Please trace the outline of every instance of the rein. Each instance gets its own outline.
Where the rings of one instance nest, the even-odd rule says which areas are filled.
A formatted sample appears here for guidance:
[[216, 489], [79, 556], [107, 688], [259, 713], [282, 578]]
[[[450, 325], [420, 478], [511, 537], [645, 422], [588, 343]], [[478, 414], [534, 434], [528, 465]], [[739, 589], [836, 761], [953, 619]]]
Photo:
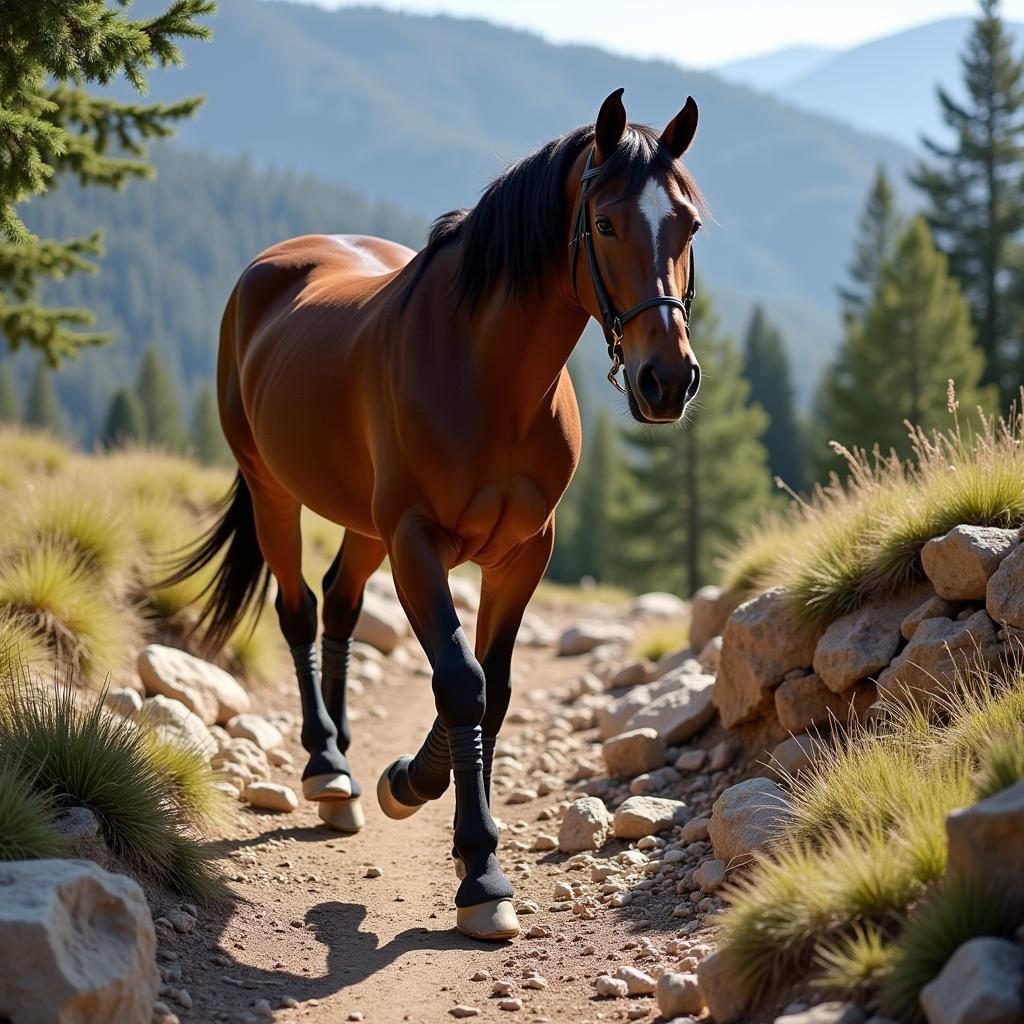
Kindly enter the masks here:
[[656, 296], [643, 300], [622, 313], [615, 313], [602, 281], [593, 244], [586, 190], [587, 182], [600, 174], [601, 168], [593, 166], [594, 148], [589, 152], [581, 180], [581, 193], [571, 245], [570, 274], [574, 296], [578, 298], [576, 267], [581, 243], [586, 254], [593, 287], [601, 315], [601, 323], [612, 364], [607, 379], [622, 394], [627, 393], [616, 377], [624, 362], [621, 344], [624, 325], [640, 313], [650, 308], [665, 305], [680, 309], [688, 326], [695, 282], [695, 267], [693, 249], [690, 249], [687, 293], [682, 299], [668, 295]]

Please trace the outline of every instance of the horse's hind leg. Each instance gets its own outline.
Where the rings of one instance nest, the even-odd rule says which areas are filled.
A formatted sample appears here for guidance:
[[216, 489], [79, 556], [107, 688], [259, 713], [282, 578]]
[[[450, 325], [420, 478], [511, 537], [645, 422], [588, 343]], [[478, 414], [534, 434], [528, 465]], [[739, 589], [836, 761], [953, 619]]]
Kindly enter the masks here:
[[[324, 595], [322, 649], [322, 694], [327, 713], [337, 729], [337, 748], [345, 756], [352, 740], [347, 714], [347, 682], [352, 636], [361, 608], [366, 579], [379, 567], [386, 554], [383, 542], [347, 531], [340, 549], [323, 580]], [[351, 791], [353, 799], [345, 801], [320, 801], [319, 813], [322, 820], [339, 831], [354, 832], [362, 828], [364, 821], [359, 799], [361, 790], [357, 782], [351, 778]]]

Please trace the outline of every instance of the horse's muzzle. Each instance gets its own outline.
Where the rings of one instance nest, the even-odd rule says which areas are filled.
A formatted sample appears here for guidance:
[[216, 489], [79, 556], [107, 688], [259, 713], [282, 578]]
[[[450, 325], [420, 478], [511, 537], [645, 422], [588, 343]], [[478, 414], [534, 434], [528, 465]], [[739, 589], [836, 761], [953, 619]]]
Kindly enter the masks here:
[[679, 420], [688, 404], [698, 392], [700, 381], [700, 367], [691, 353], [667, 367], [654, 355], [641, 365], [632, 382], [627, 378], [631, 411], [635, 418], [643, 422], [655, 423], [674, 422]]

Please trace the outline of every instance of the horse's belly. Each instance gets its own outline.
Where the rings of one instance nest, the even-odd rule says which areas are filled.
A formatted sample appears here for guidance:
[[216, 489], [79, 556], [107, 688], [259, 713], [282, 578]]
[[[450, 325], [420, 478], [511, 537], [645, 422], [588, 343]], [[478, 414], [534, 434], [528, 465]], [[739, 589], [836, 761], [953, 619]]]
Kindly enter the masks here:
[[513, 547], [541, 531], [551, 515], [552, 505], [538, 484], [528, 477], [518, 476], [509, 480], [485, 485], [476, 492], [460, 516], [455, 531], [462, 541], [462, 558], [484, 564], [498, 561]]

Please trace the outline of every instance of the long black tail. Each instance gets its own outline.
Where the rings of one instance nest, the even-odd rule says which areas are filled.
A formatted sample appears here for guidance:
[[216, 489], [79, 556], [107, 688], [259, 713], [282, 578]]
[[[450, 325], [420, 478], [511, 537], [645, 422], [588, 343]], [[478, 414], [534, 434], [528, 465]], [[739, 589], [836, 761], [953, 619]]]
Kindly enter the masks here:
[[157, 585], [162, 587], [181, 583], [216, 561], [224, 551], [212, 578], [199, 597], [206, 601], [195, 628], [204, 630], [203, 649], [209, 653], [219, 650], [250, 611], [259, 612], [265, 600], [270, 582], [270, 575], [258, 542], [251, 493], [239, 471], [230, 489], [211, 509], [216, 521], [193, 547], [185, 551], [181, 560], [174, 565], [169, 576]]

